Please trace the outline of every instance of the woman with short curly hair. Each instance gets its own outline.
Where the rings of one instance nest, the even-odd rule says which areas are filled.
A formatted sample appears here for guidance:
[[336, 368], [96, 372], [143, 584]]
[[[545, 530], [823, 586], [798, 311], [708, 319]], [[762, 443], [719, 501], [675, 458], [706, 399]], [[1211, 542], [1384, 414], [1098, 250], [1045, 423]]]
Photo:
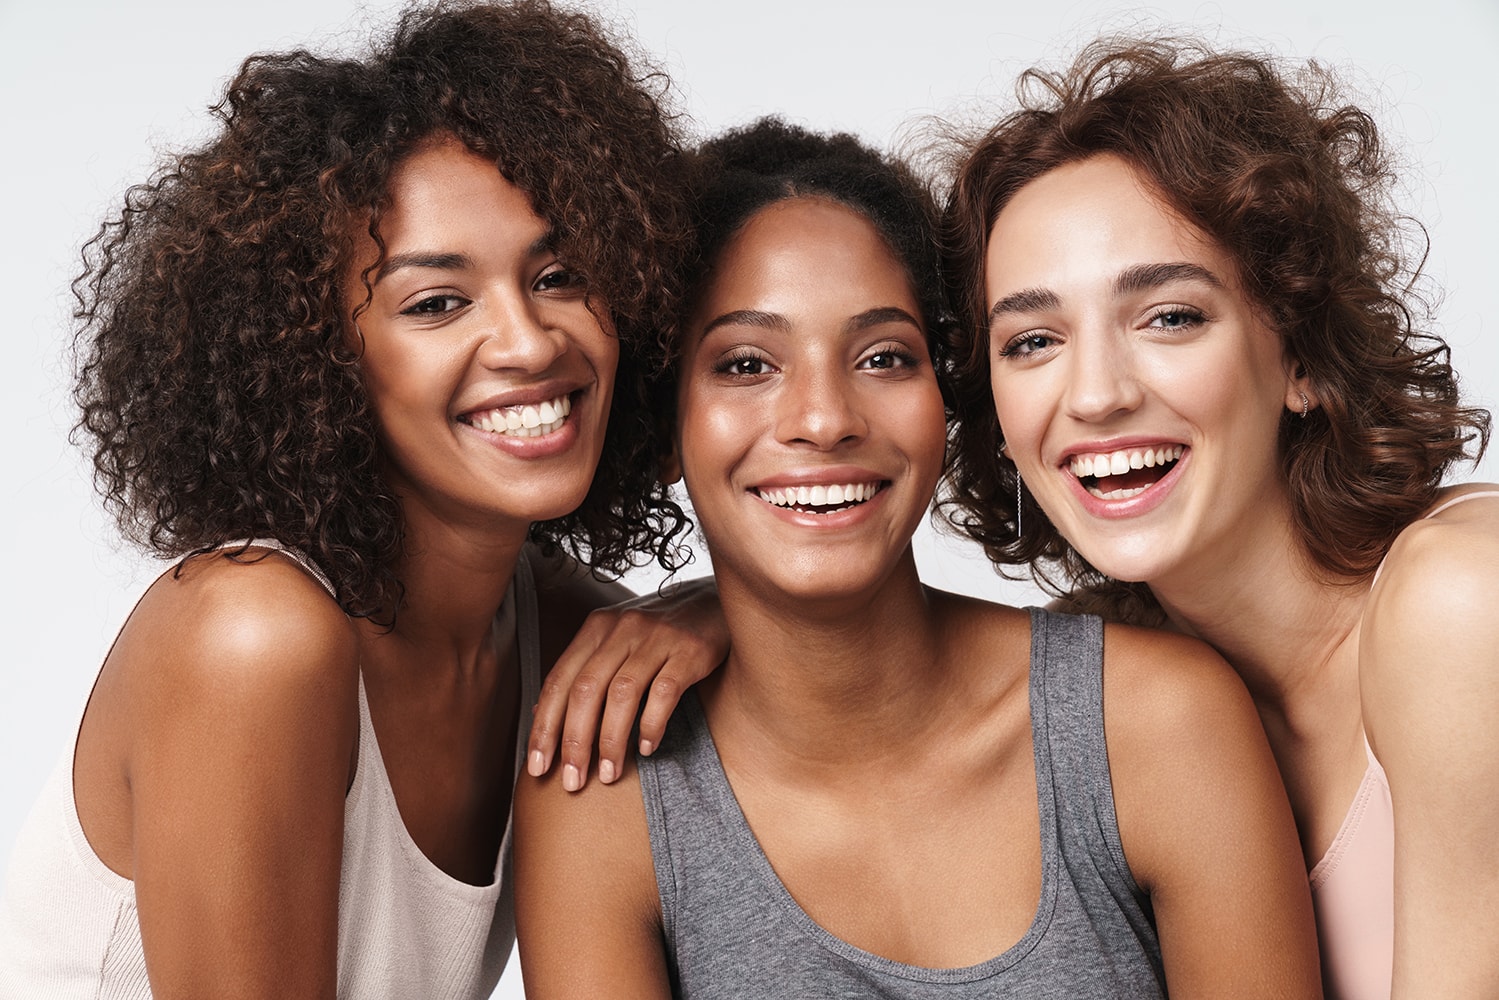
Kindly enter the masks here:
[[[684, 519], [654, 475], [660, 425], [644, 392], [678, 308], [677, 264], [686, 241], [676, 138], [660, 105], [660, 89], [589, 18], [534, 0], [411, 8], [364, 58], [329, 58], [301, 50], [248, 58], [215, 111], [219, 134], [128, 193], [122, 213], [90, 243], [78, 292], [80, 436], [91, 446], [99, 488], [128, 534], [178, 563], [141, 598], [104, 663], [72, 752], [55, 773], [16, 848], [1, 917], [0, 977], [18, 996], [488, 997], [512, 947], [507, 832], [511, 792], [540, 678], [591, 609], [621, 592], [570, 570], [567, 555], [605, 572], [648, 550], [671, 569]], [[557, 584], [538, 596], [533, 569]]]
[[960, 425], [949, 460], [946, 513], [1002, 567], [1026, 563], [1072, 607], [1170, 627], [1208, 640], [1236, 666], [1255, 697], [1293, 802], [1314, 890], [1328, 991], [1340, 997], [1451, 996], [1490, 995], [1499, 989], [1499, 865], [1493, 851], [1499, 777], [1499, 675], [1492, 669], [1499, 636], [1499, 494], [1491, 487], [1442, 488], [1445, 473], [1486, 446], [1490, 415], [1462, 405], [1446, 343], [1428, 330], [1414, 261], [1389, 195], [1394, 173], [1371, 116], [1345, 101], [1328, 72], [1188, 43], [1099, 41], [1063, 73], [1026, 73], [1020, 109], [962, 148], [946, 216], [947, 275], [965, 334], [958, 350]]

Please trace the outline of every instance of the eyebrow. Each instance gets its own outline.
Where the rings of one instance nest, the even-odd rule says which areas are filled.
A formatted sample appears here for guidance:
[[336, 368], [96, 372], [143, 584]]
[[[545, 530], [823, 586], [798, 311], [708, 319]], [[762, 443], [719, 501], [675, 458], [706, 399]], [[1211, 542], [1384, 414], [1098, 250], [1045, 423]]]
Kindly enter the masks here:
[[[1223, 287], [1222, 281], [1210, 271], [1196, 264], [1185, 262], [1172, 262], [1136, 265], [1125, 269], [1113, 280], [1114, 292], [1121, 295], [1150, 290], [1173, 282], [1190, 281], [1201, 281], [1215, 288]], [[1045, 288], [1031, 288], [1017, 291], [997, 301], [988, 314], [991, 326], [1002, 315], [1041, 311], [1060, 308], [1061, 300], [1057, 294]]]
[[844, 324], [844, 333], [855, 333], [876, 326], [891, 323], [907, 323], [920, 330], [922, 324], [902, 308], [892, 306], [872, 308], [853, 317]]
[[704, 326], [701, 336], [705, 337], [719, 327], [729, 325], [738, 325], [755, 327], [768, 330], [784, 331], [789, 329], [789, 323], [783, 315], [757, 310], [735, 310], [716, 317]]
[[[375, 277], [376, 282], [401, 269], [413, 267], [452, 270], [464, 270], [474, 267], [474, 260], [465, 253], [426, 251], [419, 250], [391, 255], [381, 265]], [[525, 252], [528, 257], [539, 255], [552, 248], [555, 241], [553, 232], [549, 231], [532, 242]]]
[[1114, 282], [1115, 291], [1120, 294], [1150, 290], [1173, 282], [1190, 281], [1201, 281], [1215, 288], [1223, 287], [1222, 283], [1215, 274], [1200, 265], [1184, 262], [1135, 265], [1126, 269], [1117, 276]]

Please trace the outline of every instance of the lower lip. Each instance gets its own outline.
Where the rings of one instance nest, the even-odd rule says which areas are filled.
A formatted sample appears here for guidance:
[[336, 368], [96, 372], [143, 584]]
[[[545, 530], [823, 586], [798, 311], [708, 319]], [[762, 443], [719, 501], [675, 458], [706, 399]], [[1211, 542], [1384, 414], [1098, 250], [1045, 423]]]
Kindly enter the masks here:
[[1085, 488], [1080, 480], [1066, 468], [1061, 469], [1062, 475], [1069, 481], [1073, 492], [1086, 512], [1095, 517], [1106, 519], [1121, 519], [1139, 516], [1152, 511], [1167, 499], [1185, 467], [1190, 463], [1192, 452], [1187, 448], [1166, 475], [1140, 493], [1128, 498], [1113, 500], [1096, 497]]
[[877, 505], [882, 505], [889, 490], [888, 486], [878, 491], [873, 497], [861, 503], [824, 514], [812, 514], [789, 507], [778, 506], [765, 502], [755, 491], [747, 491], [751, 498], [782, 522], [802, 528], [833, 531], [855, 526], [871, 515]]
[[576, 402], [572, 411], [557, 430], [543, 436], [527, 437], [487, 431], [462, 421], [458, 422], [460, 428], [477, 437], [486, 445], [512, 456], [527, 460], [539, 460], [559, 455], [571, 449], [579, 437], [577, 419], [581, 414]]

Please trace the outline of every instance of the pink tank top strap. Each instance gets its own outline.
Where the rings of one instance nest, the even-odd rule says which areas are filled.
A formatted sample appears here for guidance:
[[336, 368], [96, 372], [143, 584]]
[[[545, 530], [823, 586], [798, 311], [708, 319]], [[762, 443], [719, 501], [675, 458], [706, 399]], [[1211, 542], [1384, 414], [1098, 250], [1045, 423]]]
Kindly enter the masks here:
[[[1423, 515], [1420, 520], [1428, 519], [1435, 516], [1452, 507], [1472, 499], [1487, 498], [1499, 498], [1499, 490], [1476, 490], [1453, 497], [1443, 502]], [[1385, 559], [1382, 559], [1376, 569], [1370, 585], [1371, 589], [1378, 580], [1383, 568]]]

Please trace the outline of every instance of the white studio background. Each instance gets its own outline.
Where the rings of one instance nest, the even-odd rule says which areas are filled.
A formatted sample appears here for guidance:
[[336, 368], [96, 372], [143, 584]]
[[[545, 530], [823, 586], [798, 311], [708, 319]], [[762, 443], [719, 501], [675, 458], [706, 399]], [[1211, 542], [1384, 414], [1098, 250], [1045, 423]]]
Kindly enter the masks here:
[[[161, 567], [123, 547], [99, 511], [81, 458], [65, 441], [73, 417], [67, 395], [68, 283], [76, 272], [79, 247], [131, 183], [145, 180], [161, 153], [195, 144], [211, 130], [206, 112], [244, 55], [299, 45], [348, 49], [388, 20], [394, 4], [356, 6], [353, 0], [262, 0], [256, 6], [181, 0], [0, 2], [0, 235], [0, 299], [11, 360], [0, 369], [0, 400], [8, 437], [0, 508], [8, 573], [0, 622], [10, 646], [0, 679], [0, 852], [6, 855], [32, 798], [68, 742], [97, 667], [129, 607]], [[669, 71], [698, 135], [775, 111], [812, 127], [849, 129], [881, 145], [899, 141], [919, 116], [1008, 106], [1017, 72], [1037, 62], [1055, 64], [1102, 29], [1188, 30], [1216, 41], [1326, 62], [1347, 72], [1408, 162], [1406, 206], [1431, 231], [1430, 273], [1447, 291], [1440, 317], [1471, 402], [1499, 406], [1499, 344], [1483, 298], [1499, 271], [1499, 197], [1493, 185], [1499, 88], [1491, 64], [1499, 54], [1499, 5], [1492, 0], [1226, 0], [1220, 3], [1160, 0], [1143, 9], [1114, 0], [1067, 0], [1023, 5], [961, 0], [843, 3], [820, 0], [763, 0], [730, 6], [692, 0], [593, 0], [592, 8], [626, 29]], [[1033, 587], [1000, 581], [972, 548], [924, 529], [917, 552], [928, 580], [942, 586], [1018, 604], [1036, 600]], [[521, 996], [513, 964], [497, 996]], [[1476, 476], [1499, 479], [1499, 459], [1490, 457]], [[642, 572], [632, 582], [649, 587], [656, 577]]]

